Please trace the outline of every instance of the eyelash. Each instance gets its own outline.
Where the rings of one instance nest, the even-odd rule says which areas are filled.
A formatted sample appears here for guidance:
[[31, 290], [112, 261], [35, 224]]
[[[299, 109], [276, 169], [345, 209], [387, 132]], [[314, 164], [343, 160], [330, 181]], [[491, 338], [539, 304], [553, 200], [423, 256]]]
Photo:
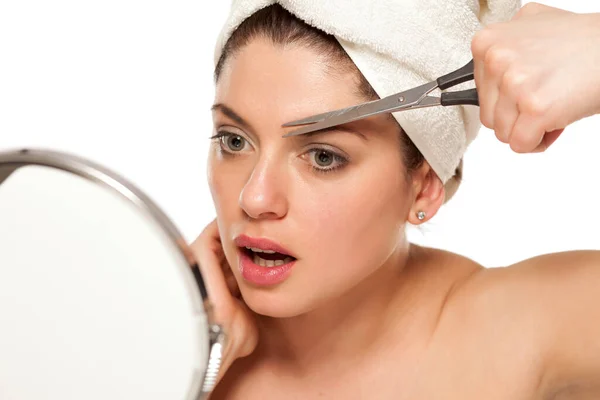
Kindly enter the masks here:
[[[314, 154], [319, 151], [324, 152], [332, 156], [339, 165], [332, 167], [318, 168], [320, 167], [310, 166], [314, 171], [318, 173], [323, 174], [329, 173], [344, 167], [350, 161], [345, 157], [339, 154], [328, 149], [320, 147], [316, 147], [307, 151], [305, 154]], [[220, 149], [224, 155], [234, 157], [239, 155], [234, 152], [227, 150], [223, 147], [223, 138], [228, 138], [232, 136], [238, 136], [243, 140], [247, 142], [247, 140], [240, 135], [231, 132], [221, 131], [215, 135], [209, 138], [212, 140], [219, 140]]]

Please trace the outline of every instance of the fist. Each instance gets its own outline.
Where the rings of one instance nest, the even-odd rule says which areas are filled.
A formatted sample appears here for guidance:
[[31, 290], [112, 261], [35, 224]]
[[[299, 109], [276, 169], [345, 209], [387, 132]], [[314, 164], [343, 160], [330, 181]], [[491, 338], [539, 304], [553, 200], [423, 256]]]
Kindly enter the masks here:
[[475, 68], [475, 82], [479, 93], [481, 120], [483, 125], [493, 130], [499, 140], [510, 145], [513, 150], [520, 153], [545, 151], [570, 123], [600, 112], [600, 14], [578, 14], [530, 2], [522, 8], [510, 22], [489, 25], [476, 33], [471, 44]]

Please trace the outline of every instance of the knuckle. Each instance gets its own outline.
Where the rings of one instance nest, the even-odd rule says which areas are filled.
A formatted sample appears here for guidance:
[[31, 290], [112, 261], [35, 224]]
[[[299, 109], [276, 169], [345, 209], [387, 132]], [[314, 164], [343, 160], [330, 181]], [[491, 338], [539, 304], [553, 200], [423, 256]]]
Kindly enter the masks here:
[[208, 250], [211, 250], [211, 243], [209, 239], [209, 236], [204, 233], [203, 233], [193, 242], [192, 247], [197, 254], [201, 255]]
[[494, 38], [495, 34], [489, 27], [484, 27], [475, 33], [472, 39], [471, 44], [471, 48], [473, 55], [477, 58], [483, 58], [486, 52], [490, 45], [494, 42]]
[[504, 72], [507, 68], [512, 58], [510, 50], [503, 47], [497, 46], [492, 46], [487, 52], [485, 56], [484, 61], [486, 71], [494, 75], [498, 75]]
[[215, 220], [207, 225], [201, 233], [198, 238], [199, 243], [205, 243], [212, 242], [214, 238], [218, 238], [219, 233], [217, 225]]
[[548, 111], [548, 103], [544, 101], [543, 97], [536, 93], [528, 91], [520, 95], [518, 101], [518, 107], [521, 113], [524, 113], [537, 118], [543, 117]]
[[206, 243], [208, 238], [210, 237], [210, 233], [208, 227], [206, 227], [200, 234], [194, 242], [195, 245], [197, 246], [201, 246]]
[[500, 91], [505, 94], [512, 95], [517, 97], [522, 90], [522, 88], [527, 80], [527, 76], [523, 73], [517, 70], [508, 70], [504, 75], [501, 82]]

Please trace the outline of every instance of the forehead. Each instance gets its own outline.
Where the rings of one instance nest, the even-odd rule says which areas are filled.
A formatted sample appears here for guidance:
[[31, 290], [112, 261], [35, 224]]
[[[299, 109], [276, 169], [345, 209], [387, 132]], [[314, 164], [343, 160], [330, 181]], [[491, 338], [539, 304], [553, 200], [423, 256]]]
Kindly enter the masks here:
[[357, 82], [354, 74], [341, 68], [331, 68], [339, 60], [329, 60], [316, 50], [300, 45], [289, 45], [285, 46], [275, 45], [266, 39], [255, 39], [235, 53], [225, 64], [216, 87], [216, 102], [224, 102], [245, 112], [267, 113], [271, 117], [275, 116], [284, 122], [312, 114], [323, 112], [356, 104], [365, 100], [358, 95]]

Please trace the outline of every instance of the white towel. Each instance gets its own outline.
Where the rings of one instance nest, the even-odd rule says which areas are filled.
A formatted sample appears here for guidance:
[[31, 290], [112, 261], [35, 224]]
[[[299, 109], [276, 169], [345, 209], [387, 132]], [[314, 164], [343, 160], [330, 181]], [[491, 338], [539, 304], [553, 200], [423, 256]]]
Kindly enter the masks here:
[[[521, 0], [233, 0], [228, 18], [220, 34], [215, 50], [215, 63], [219, 58], [222, 50], [228, 39], [237, 26], [256, 11], [269, 5], [276, 3], [307, 23], [327, 33], [334, 35], [379, 96], [384, 97], [429, 82], [466, 64], [472, 57], [470, 44], [474, 33], [487, 24], [509, 20], [521, 6]], [[462, 158], [468, 146], [480, 130], [479, 108], [475, 106], [442, 106], [398, 112], [393, 115], [442, 181], [447, 186], [446, 201], [453, 195], [457, 185], [449, 182], [458, 168], [462, 168]], [[454, 87], [448, 90], [457, 90], [475, 87], [473, 82]]]

